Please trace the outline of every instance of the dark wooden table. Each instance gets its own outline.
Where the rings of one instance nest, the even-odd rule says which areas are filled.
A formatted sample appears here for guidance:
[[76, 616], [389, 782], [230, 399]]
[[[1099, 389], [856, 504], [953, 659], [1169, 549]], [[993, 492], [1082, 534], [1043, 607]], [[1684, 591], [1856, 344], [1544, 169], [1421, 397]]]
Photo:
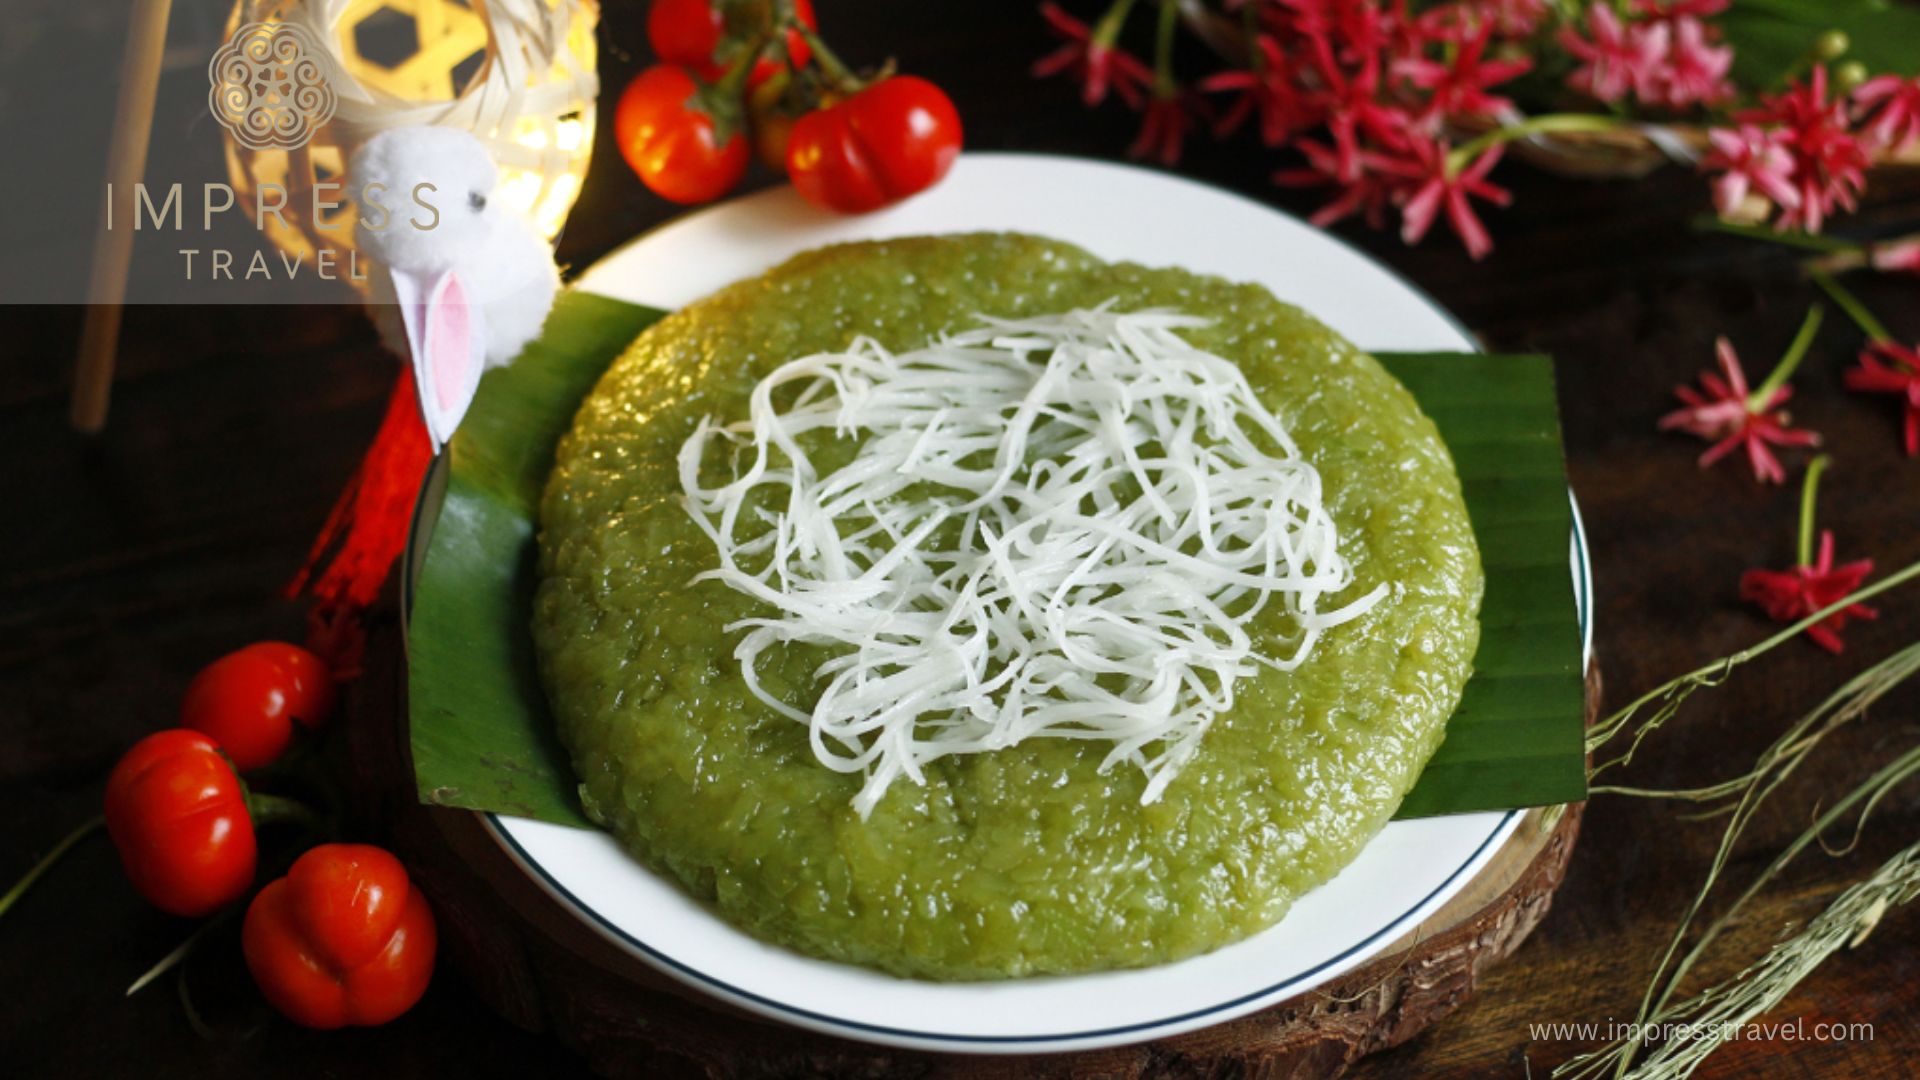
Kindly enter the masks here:
[[[0, 798], [0, 880], [10, 880], [99, 804], [104, 773], [132, 739], [168, 723], [192, 672], [218, 654], [259, 637], [298, 637], [301, 612], [275, 598], [372, 432], [394, 369], [363, 317], [351, 308], [131, 309], [111, 422], [104, 435], [82, 439], [65, 426], [66, 391], [80, 309], [0, 309]], [[1761, 638], [1770, 627], [1735, 599], [1741, 569], [1790, 562], [1796, 509], [1792, 491], [1761, 489], [1736, 463], [1704, 474], [1692, 464], [1699, 444], [1654, 432], [1672, 386], [1710, 364], [1713, 336], [1725, 332], [1761, 371], [1782, 351], [1813, 296], [1790, 251], [1687, 229], [1706, 203], [1702, 182], [1675, 169], [1634, 184], [1564, 181], [1506, 167], [1516, 206], [1490, 216], [1497, 252], [1475, 265], [1444, 237], [1409, 251], [1390, 234], [1340, 230], [1436, 296], [1494, 349], [1550, 351], [1557, 359], [1572, 481], [1584, 508], [1596, 563], [1599, 656], [1615, 699]], [[192, 928], [144, 907], [124, 884], [108, 844], [89, 842], [0, 924], [0, 1076], [529, 1076], [580, 1067], [549, 1041], [496, 1023], [454, 978], [441, 978], [416, 1011], [383, 1029], [316, 1035], [277, 1020], [247, 983], [233, 933], [216, 935], [188, 967], [187, 984], [209, 1032], [197, 1035], [169, 979], [125, 1000], [125, 985]], [[1469, 1006], [1409, 1045], [1363, 1064], [1354, 1076], [1541, 1076], [1581, 1044], [1538, 1037], [1529, 1025], [1630, 1018], [1655, 954], [1699, 879], [1719, 828], [1681, 820], [1671, 805], [1603, 797], [1592, 804], [1570, 877], [1545, 924]], [[1082, 111], [1068, 86], [1029, 81], [1025, 66], [1047, 43], [1027, 4], [990, 17], [960, 0], [862, 6], [822, 1], [822, 18], [845, 55], [866, 62], [888, 54], [948, 87], [966, 116], [969, 146], [1118, 157], [1133, 121], [1118, 110]], [[1920, 635], [1920, 591], [1888, 595], [1879, 621], [1851, 628], [1843, 658], [1798, 641], [1698, 703], [1647, 748], [1626, 778], [1647, 786], [1680, 786], [1739, 773], [1776, 733], [1846, 677]], [[1863, 948], [1833, 958], [1774, 1015], [1872, 1024], [1871, 1041], [1735, 1044], [1700, 1075], [1850, 1078], [1910, 1075], [1920, 1047], [1920, 912], [1892, 911]], [[1899, 456], [1893, 400], [1846, 394], [1840, 383], [1858, 337], [1833, 319], [1797, 381], [1796, 419], [1825, 433], [1836, 458], [1820, 507], [1847, 556], [1870, 555], [1886, 570], [1920, 558], [1920, 462]], [[1811, 812], [1920, 737], [1911, 687], [1825, 746], [1758, 820], [1728, 874], [1741, 880], [1804, 826]], [[1807, 854], [1745, 919], [1730, 945], [1750, 953], [1920, 834], [1920, 808], [1911, 789], [1886, 803], [1846, 855]], [[644, 193], [603, 140], [595, 170], [561, 248], [576, 267], [679, 211]], [[1314, 196], [1270, 187], [1268, 155], [1239, 144], [1194, 146], [1180, 170], [1294, 212], [1312, 209]], [[1920, 178], [1881, 174], [1865, 209], [1838, 227], [1863, 236], [1920, 229]], [[639, 5], [616, 4], [602, 33], [605, 83], [616, 91], [645, 56]], [[1919, 279], [1862, 279], [1857, 288], [1896, 332], [1920, 338]]]

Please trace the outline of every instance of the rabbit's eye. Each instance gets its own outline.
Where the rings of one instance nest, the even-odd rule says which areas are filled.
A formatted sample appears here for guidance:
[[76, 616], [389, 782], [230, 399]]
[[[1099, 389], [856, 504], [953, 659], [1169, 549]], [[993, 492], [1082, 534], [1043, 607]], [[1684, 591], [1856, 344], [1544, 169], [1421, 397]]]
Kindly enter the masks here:
[[477, 191], [469, 192], [469, 204], [471, 209], [475, 212], [479, 212], [485, 209], [487, 202], [487, 197], [482, 193]]

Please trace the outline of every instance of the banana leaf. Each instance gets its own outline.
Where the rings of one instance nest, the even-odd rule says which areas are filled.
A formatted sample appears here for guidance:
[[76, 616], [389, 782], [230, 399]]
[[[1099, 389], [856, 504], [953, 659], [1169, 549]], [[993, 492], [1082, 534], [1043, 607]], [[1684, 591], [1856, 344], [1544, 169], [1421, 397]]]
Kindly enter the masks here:
[[[512, 366], [488, 374], [424, 497], [406, 577], [410, 741], [421, 801], [584, 827], [571, 766], [558, 742], [535, 668], [530, 631], [537, 505], [557, 439], [602, 371], [660, 312], [572, 289], [560, 296], [542, 334]], [[1439, 427], [1456, 459], [1488, 578], [1476, 667], [1442, 745], [1399, 810], [1402, 818], [1577, 801], [1585, 797], [1580, 621], [1567, 575], [1570, 516], [1550, 360], [1537, 356], [1383, 354], [1379, 358], [1407, 385]]]

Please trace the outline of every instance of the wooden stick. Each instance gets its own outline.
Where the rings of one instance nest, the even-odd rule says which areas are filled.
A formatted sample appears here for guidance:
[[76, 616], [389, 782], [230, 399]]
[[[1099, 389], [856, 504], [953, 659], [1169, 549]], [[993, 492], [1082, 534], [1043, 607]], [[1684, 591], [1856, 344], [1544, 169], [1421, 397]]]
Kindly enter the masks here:
[[106, 419], [132, 251], [134, 188], [144, 173], [172, 0], [135, 0], [123, 62], [107, 171], [109, 196], [96, 230], [86, 313], [82, 327], [70, 417], [77, 430], [90, 433], [100, 431]]

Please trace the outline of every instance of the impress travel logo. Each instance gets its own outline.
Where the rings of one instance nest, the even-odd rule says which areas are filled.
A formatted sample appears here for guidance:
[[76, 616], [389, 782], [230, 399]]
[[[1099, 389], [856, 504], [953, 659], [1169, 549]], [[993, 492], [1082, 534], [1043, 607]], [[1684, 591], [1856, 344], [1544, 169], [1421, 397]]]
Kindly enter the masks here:
[[328, 82], [320, 48], [302, 27], [286, 23], [252, 22], [239, 27], [209, 63], [209, 105], [214, 116], [242, 146], [252, 149], [296, 149], [306, 144], [333, 115], [338, 99]]

